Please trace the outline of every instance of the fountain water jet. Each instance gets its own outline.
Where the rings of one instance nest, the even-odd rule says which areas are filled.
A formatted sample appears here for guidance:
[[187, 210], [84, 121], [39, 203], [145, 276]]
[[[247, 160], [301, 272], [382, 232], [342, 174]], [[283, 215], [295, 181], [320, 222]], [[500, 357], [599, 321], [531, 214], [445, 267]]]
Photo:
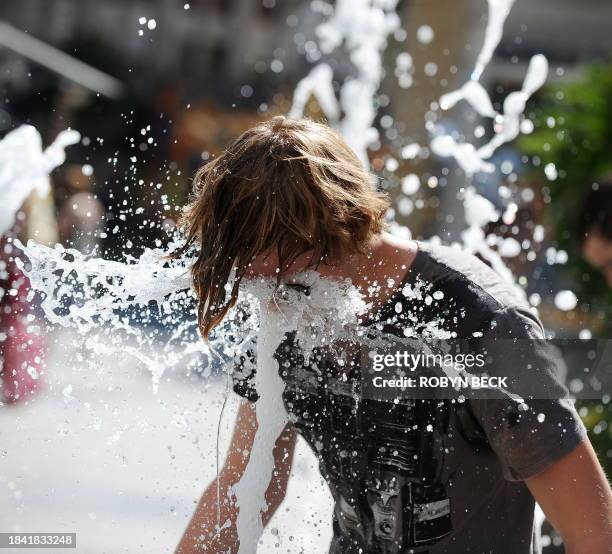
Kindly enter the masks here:
[[500, 146], [515, 139], [520, 134], [520, 118], [524, 111], [527, 100], [545, 83], [548, 72], [548, 61], [542, 54], [535, 55], [531, 58], [521, 91], [510, 93], [504, 101], [503, 114], [498, 114], [494, 109], [488, 94], [479, 81], [502, 37], [504, 24], [515, 0], [488, 0], [489, 13], [484, 42], [477, 59], [476, 66], [469, 81], [457, 90], [442, 95], [439, 100], [439, 105], [442, 110], [449, 110], [462, 100], [466, 100], [480, 116], [494, 119], [494, 136], [488, 143], [479, 148], [467, 142], [458, 142], [451, 136], [439, 131], [431, 140], [432, 151], [441, 157], [453, 157], [469, 177], [480, 171], [490, 173], [494, 171], [494, 165], [487, 162]]
[[65, 161], [65, 154], [64, 150], [67, 146], [75, 144], [80, 140], [80, 135], [77, 131], [69, 130], [62, 131], [51, 145], [43, 150], [41, 137], [37, 130], [31, 125], [23, 125], [8, 133], [0, 142], [0, 197], [2, 201], [0, 205], [0, 235], [4, 235], [13, 225], [17, 213], [29, 195], [35, 190], [40, 197], [47, 195], [50, 189], [48, 174]]

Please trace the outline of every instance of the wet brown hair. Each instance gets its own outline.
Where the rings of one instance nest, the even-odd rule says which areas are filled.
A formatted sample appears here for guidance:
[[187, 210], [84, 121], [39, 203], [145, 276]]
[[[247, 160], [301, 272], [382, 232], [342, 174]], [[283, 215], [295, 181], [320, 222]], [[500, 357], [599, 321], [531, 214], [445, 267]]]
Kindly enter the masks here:
[[195, 175], [192, 196], [183, 213], [181, 224], [187, 239], [183, 252], [195, 244], [199, 249], [192, 271], [193, 284], [198, 298], [198, 324], [205, 339], [213, 327], [219, 323], [237, 299], [240, 283], [255, 257], [276, 251], [279, 263], [278, 284], [291, 265], [302, 254], [312, 252], [309, 267], [315, 267], [321, 262], [344, 259], [347, 255], [367, 252], [373, 239], [384, 230], [384, 215], [389, 204], [386, 195], [377, 191], [372, 177], [342, 138], [328, 126], [305, 119], [293, 120], [278, 116], [248, 130], [239, 137], [218, 157], [201, 167]]

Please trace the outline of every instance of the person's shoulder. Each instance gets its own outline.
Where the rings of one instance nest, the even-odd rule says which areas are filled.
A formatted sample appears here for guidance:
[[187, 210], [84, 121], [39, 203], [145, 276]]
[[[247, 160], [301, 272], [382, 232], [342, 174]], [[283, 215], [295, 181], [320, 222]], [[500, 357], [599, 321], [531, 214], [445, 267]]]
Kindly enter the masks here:
[[411, 266], [418, 252], [418, 245], [417, 241], [407, 239], [393, 235], [389, 233], [384, 233], [378, 249], [378, 254], [383, 262], [384, 269], [388, 272], [390, 268], [399, 269]]
[[445, 296], [452, 298], [461, 306], [473, 314], [481, 312], [492, 316], [507, 309], [524, 311], [529, 309], [524, 293], [519, 286], [506, 280], [484, 262], [472, 254], [456, 247], [451, 247], [429, 242], [419, 242], [419, 255], [417, 259], [418, 271], [421, 278], [434, 284], [437, 289], [441, 289]]

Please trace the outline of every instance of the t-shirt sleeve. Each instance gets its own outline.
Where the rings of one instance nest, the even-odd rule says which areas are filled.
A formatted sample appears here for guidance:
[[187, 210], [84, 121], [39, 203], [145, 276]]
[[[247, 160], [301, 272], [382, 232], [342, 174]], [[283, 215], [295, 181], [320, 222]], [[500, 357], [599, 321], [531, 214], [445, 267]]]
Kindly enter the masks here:
[[[485, 334], [485, 341], [496, 340], [502, 362], [503, 372], [511, 373], [511, 379], [521, 391], [522, 402], [512, 398], [475, 399], [470, 401], [470, 407], [486, 435], [489, 443], [501, 463], [505, 478], [512, 481], [521, 481], [538, 474], [559, 459], [573, 451], [586, 436], [586, 431], [561, 380], [563, 362], [557, 350], [544, 339], [544, 333], [540, 321], [528, 311], [521, 308], [505, 308], [494, 314], [489, 332]], [[536, 391], [533, 395], [529, 394], [530, 386]]]

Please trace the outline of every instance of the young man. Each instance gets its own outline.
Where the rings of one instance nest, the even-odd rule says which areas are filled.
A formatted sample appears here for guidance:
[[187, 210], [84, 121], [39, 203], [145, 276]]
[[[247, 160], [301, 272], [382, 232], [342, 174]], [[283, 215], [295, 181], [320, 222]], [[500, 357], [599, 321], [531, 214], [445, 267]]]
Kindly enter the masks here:
[[[534, 499], [563, 537], [568, 554], [605, 554], [612, 543], [612, 493], [572, 404], [565, 400], [534, 400], [519, 409], [514, 401], [475, 399], [464, 403], [360, 398], [351, 393], [360, 378], [360, 371], [345, 373], [332, 363], [316, 373], [305, 363], [289, 334], [276, 352], [285, 386], [283, 401], [292, 421], [278, 438], [274, 454], [276, 463], [267, 491], [268, 510], [261, 516], [265, 525], [283, 500], [297, 432], [302, 435], [313, 449], [335, 500], [334, 535], [329, 551], [335, 554], [385, 554], [410, 552], [523, 554], [540, 552], [534, 521]], [[189, 242], [200, 249], [192, 273], [199, 300], [199, 323], [204, 337], [222, 319], [236, 299], [242, 278], [250, 276], [276, 276], [279, 283], [308, 268], [315, 268], [324, 278], [350, 278], [372, 305], [360, 324], [401, 338], [409, 325], [418, 335], [433, 321], [455, 336], [475, 341], [498, 337], [529, 340], [542, 338], [541, 324], [490, 268], [458, 250], [395, 239], [383, 231], [387, 199], [376, 191], [373, 180], [341, 138], [328, 127], [305, 120], [295, 121], [277, 117], [244, 133], [222, 155], [198, 171], [193, 199], [184, 216]], [[185, 554], [194, 552], [237, 553], [236, 510], [231, 491], [246, 469], [257, 426], [257, 391], [249, 374], [235, 381], [235, 391], [247, 398], [240, 408], [229, 453], [219, 477], [206, 490], [176, 551]], [[556, 361], [544, 350], [531, 362], [549, 370]], [[437, 301], [402, 292], [411, 287], [425, 287]], [[526, 362], [516, 357], [516, 372], [526, 372]]]

